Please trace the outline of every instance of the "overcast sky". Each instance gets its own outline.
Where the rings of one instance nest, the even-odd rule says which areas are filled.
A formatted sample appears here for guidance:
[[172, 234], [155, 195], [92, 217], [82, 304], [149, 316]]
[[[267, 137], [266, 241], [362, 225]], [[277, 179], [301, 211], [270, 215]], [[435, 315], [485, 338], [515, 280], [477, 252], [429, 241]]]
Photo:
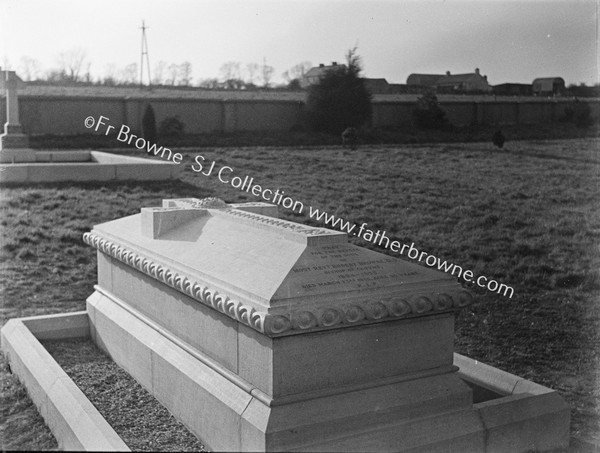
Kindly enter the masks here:
[[141, 21], [146, 21], [151, 68], [160, 60], [170, 63], [192, 62], [193, 81], [203, 78], [219, 77], [221, 65], [228, 61], [262, 64], [264, 60], [275, 69], [275, 81], [280, 83], [282, 73], [303, 60], [318, 63], [343, 62], [346, 51], [356, 45], [363, 60], [365, 75], [374, 78], [385, 78], [392, 83], [405, 83], [410, 73], [459, 73], [472, 72], [477, 66], [492, 85], [507, 82], [530, 83], [535, 77], [562, 76], [567, 84], [584, 82], [589, 85], [598, 82], [598, 7], [596, 1], [497, 1], [311, 0], [243, 1], [213, 0], [0, 0], [0, 65], [19, 71], [23, 55], [36, 59], [44, 71], [56, 67], [58, 54], [76, 48], [85, 49], [94, 77], [104, 76], [111, 62], [119, 68], [140, 61]]

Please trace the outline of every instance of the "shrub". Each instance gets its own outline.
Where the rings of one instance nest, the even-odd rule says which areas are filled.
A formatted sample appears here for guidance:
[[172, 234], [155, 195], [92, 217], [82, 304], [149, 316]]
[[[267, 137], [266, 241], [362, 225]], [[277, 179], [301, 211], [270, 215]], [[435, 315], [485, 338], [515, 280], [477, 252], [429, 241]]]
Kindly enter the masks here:
[[581, 128], [586, 128], [592, 125], [594, 121], [591, 115], [591, 110], [589, 104], [586, 102], [581, 102], [577, 99], [572, 106], [566, 106], [563, 112], [563, 115], [558, 118], [558, 122], [573, 123], [578, 127]]
[[593, 124], [593, 119], [591, 115], [591, 110], [589, 104], [586, 102], [576, 102], [574, 108], [573, 121], [577, 127], [583, 128], [587, 128]]
[[181, 138], [184, 133], [184, 124], [180, 121], [178, 116], [171, 116], [173, 117], [168, 117], [161, 121], [159, 128], [159, 136], [162, 138]]
[[306, 106], [307, 123], [314, 131], [340, 134], [348, 127], [359, 128], [371, 118], [371, 95], [366, 88], [364, 81], [360, 76], [361, 68], [360, 58], [356, 54], [356, 49], [350, 49], [347, 54], [347, 65], [341, 65], [328, 71], [322, 75], [318, 84], [312, 85], [309, 89]]
[[574, 116], [575, 112], [574, 108], [568, 106], [563, 110], [563, 115], [559, 117], [558, 121], [560, 122], [564, 122], [566, 123], [575, 121], [574, 120]]
[[142, 119], [142, 128], [143, 136], [148, 142], [152, 143], [156, 143], [157, 139], [157, 129], [155, 115], [152, 107], [149, 103], [145, 109]]
[[441, 130], [449, 128], [450, 124], [446, 116], [446, 112], [440, 107], [437, 97], [433, 92], [430, 91], [418, 98], [415, 109], [413, 111], [413, 116], [416, 126], [421, 129], [434, 129]]

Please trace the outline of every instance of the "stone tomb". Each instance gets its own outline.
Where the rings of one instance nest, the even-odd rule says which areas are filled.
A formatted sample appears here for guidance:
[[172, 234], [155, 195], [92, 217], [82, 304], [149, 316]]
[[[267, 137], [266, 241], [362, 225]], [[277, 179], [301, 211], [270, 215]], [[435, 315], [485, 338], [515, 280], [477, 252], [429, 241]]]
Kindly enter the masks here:
[[19, 118], [18, 90], [27, 87], [14, 72], [0, 69], [0, 89], [6, 93], [6, 109], [7, 121], [4, 125], [4, 133], [0, 135], [0, 183], [29, 183], [71, 181], [149, 180], [164, 180], [176, 177], [179, 167], [172, 162], [119, 155], [96, 151], [83, 150], [65, 151], [39, 151], [29, 148], [29, 138], [23, 131]]
[[[498, 394], [483, 408], [473, 404], [473, 383], [468, 385], [455, 366], [453, 353], [454, 313], [473, 301], [451, 276], [350, 244], [345, 233], [302, 225], [275, 218], [277, 207], [261, 203], [227, 205], [219, 200], [165, 200], [160, 208], [142, 208], [141, 213], [95, 226], [83, 239], [98, 250], [98, 284], [87, 304], [92, 339], [154, 395], [212, 449], [232, 451], [332, 450], [337, 451], [483, 451], [490, 445], [506, 446], [506, 451], [541, 450], [568, 444], [569, 408], [549, 388], [525, 386], [528, 395]], [[488, 367], [479, 382], [496, 379]], [[465, 368], [477, 369], [477, 362], [464, 358]]]

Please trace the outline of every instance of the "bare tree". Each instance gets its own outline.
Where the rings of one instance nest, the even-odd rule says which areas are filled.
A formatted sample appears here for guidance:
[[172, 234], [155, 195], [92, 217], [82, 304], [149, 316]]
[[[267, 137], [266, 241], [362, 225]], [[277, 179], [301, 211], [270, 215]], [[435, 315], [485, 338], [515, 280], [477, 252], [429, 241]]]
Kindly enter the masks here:
[[70, 80], [69, 78], [64, 71], [60, 71], [55, 69], [51, 69], [46, 72], [45, 76], [45, 80], [49, 82], [63, 83]]
[[121, 82], [127, 84], [136, 84], [138, 81], [138, 67], [137, 63], [131, 63], [122, 70], [121, 75]]
[[167, 64], [165, 61], [161, 60], [159, 62], [154, 65], [154, 68], [152, 80], [152, 84], [156, 85], [160, 85], [164, 83], [164, 75], [167, 68]]
[[91, 66], [91, 62], [87, 62], [85, 66], [85, 71], [81, 79], [87, 83], [91, 83], [92, 81], [91, 70], [90, 72]]
[[38, 79], [40, 75], [40, 66], [38, 61], [31, 57], [27, 56], [23, 56], [21, 59], [21, 63], [19, 67], [19, 74], [22, 79], [26, 81], [30, 81]]
[[297, 64], [291, 68], [287, 71], [289, 75], [289, 81], [296, 79], [302, 79], [306, 73], [312, 66], [311, 62], [307, 61], [302, 62]]
[[253, 85], [258, 72], [259, 72], [259, 65], [256, 63], [250, 63], [246, 64], [246, 69], [247, 77], [246, 82]]
[[241, 79], [241, 66], [240, 62], [229, 61], [223, 64], [220, 68], [220, 72], [221, 76], [224, 81], [236, 79]]
[[198, 86], [202, 88], [211, 89], [216, 89], [220, 87], [220, 84], [217, 78], [210, 78], [206, 79], [200, 79], [198, 83]]
[[186, 61], [179, 65], [179, 78], [180, 76], [179, 84], [185, 86], [189, 86], [191, 82], [192, 78], [191, 76], [192, 70], [192, 65], [190, 62]]
[[270, 83], [270, 82], [275, 71], [273, 67], [266, 64], [266, 59], [264, 59], [263, 62], [261, 69], [262, 82], [264, 87], [269, 87]]
[[3, 54], [2, 59], [2, 63], [0, 66], [2, 68], [5, 70], [12, 70], [12, 66], [7, 56]]
[[82, 69], [86, 64], [86, 51], [81, 48], [76, 48], [60, 53], [58, 57], [58, 71], [65, 74], [65, 78], [71, 81], [79, 81], [81, 76], [80, 75]]
[[178, 78], [179, 72], [179, 65], [174, 64], [170, 64], [167, 69], [168, 75], [168, 79], [165, 81], [171, 85], [175, 85]]
[[116, 85], [117, 81], [117, 77], [116, 72], [117, 74], [116, 66], [114, 63], [110, 63], [106, 65], [104, 78], [103, 76], [102, 80], [102, 84], [111, 86]]

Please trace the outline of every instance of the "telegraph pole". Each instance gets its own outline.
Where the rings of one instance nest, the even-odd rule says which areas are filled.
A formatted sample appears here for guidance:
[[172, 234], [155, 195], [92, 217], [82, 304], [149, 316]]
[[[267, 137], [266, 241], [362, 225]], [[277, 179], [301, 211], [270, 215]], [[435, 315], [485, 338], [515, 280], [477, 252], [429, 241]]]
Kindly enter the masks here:
[[141, 47], [141, 53], [140, 76], [140, 87], [143, 87], [144, 58], [145, 56], [147, 67], [148, 81], [148, 85], [151, 86], [151, 78], [149, 58], [148, 47], [146, 36], [146, 29], [150, 27], [145, 27], [145, 23], [143, 20], [141, 30], [142, 30]]

